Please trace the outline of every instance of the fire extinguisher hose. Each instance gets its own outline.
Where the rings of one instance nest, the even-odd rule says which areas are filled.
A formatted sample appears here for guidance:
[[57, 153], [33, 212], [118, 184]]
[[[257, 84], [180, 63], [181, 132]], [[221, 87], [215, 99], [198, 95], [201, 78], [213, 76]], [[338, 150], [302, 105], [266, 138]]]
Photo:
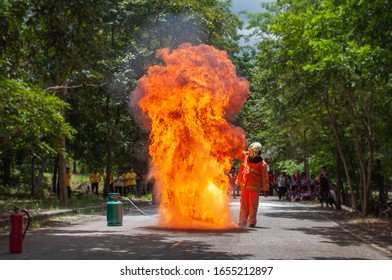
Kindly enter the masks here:
[[126, 197], [120, 196], [118, 197], [125, 200], [126, 200], [132, 204], [139, 212], [146, 216], [151, 216], [151, 215], [146, 213], [136, 206], [136, 204], [130, 199]]
[[29, 227], [31, 218], [29, 214], [26, 210], [22, 209], [20, 211], [25, 213], [27, 215], [28, 219], [26, 227], [23, 233], [23, 240], [24, 238], [26, 233]]

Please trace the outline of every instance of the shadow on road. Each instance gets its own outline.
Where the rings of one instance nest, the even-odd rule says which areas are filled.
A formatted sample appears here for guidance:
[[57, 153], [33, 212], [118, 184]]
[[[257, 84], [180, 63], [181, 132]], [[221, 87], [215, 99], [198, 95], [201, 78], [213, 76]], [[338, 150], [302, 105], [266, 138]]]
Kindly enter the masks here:
[[[35, 232], [26, 237], [22, 254], [9, 254], [8, 249], [2, 244], [8, 244], [8, 239], [5, 243], [5, 237], [1, 237], [0, 255], [0, 259], [8, 259], [21, 260], [25, 259], [34, 260], [129, 260], [166, 260], [174, 259], [191, 260], [245, 259], [251, 256], [247, 254], [235, 254], [224, 252], [214, 251], [211, 245], [202, 242], [196, 241], [183, 240], [179, 241], [171, 236], [163, 234], [148, 234], [127, 235], [116, 232], [104, 231], [97, 232], [95, 231], [63, 230], [48, 230]], [[216, 232], [213, 234], [222, 234]]]
[[353, 238], [353, 236], [336, 227], [320, 227], [304, 228], [298, 227], [300, 228], [290, 228], [285, 230], [295, 231], [299, 231], [309, 235], [316, 235], [320, 236], [329, 240], [330, 241], [321, 241], [321, 243], [330, 243], [345, 247], [352, 246], [360, 246], [361, 244], [360, 240]]
[[324, 220], [320, 215], [320, 213], [327, 214], [329, 210], [313, 209], [302, 207], [296, 204], [295, 204], [291, 206], [274, 206], [273, 208], [273, 212], [261, 213], [258, 214], [261, 215], [273, 218], [288, 219], [305, 220], [309, 220], [315, 222], [322, 221], [320, 222], [325, 222], [325, 218]]

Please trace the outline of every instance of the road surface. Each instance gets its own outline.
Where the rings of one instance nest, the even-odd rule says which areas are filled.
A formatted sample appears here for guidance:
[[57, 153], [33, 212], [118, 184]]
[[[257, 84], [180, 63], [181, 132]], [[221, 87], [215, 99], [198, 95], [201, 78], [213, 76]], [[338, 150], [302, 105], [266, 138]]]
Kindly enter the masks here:
[[[0, 260], [143, 260], [147, 259], [166, 260], [339, 260], [343, 259], [356, 260], [391, 260], [391, 255], [386, 251], [380, 250], [348, 232], [330, 219], [331, 209], [322, 209], [317, 206], [278, 200], [277, 197], [260, 198], [260, 204], [256, 228], [238, 228], [226, 230], [174, 230], [157, 227], [158, 218], [157, 207], [145, 205], [142, 209], [151, 216], [143, 215], [137, 211], [131, 211], [124, 215], [123, 226], [109, 228], [106, 224], [106, 217], [103, 210], [101, 215], [82, 215], [59, 218], [51, 223], [50, 226], [28, 231], [24, 243], [23, 254], [9, 254], [8, 249], [8, 235], [0, 235]], [[239, 207], [239, 199], [233, 200], [230, 205], [234, 221], [237, 222]]]

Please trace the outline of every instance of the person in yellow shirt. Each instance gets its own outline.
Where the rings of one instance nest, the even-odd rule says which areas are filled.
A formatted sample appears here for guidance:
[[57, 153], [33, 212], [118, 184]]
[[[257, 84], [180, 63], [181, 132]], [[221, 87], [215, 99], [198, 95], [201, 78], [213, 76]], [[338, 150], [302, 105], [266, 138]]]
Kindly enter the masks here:
[[91, 185], [92, 191], [93, 193], [95, 189], [95, 193], [98, 197], [99, 194], [98, 193], [99, 183], [101, 179], [100, 175], [95, 168], [94, 171], [91, 175], [90, 178]]
[[137, 189], [137, 184], [136, 180], [137, 178], [137, 174], [135, 173], [133, 168], [130, 168], [130, 169], [128, 177], [129, 181], [128, 184], [129, 188], [129, 192], [135, 195], [135, 196], [139, 196], [139, 193]]
[[71, 192], [72, 194], [71, 185], [71, 174], [70, 169], [68, 166], [66, 169], [66, 186], [68, 197], [68, 199], [71, 198]]
[[127, 196], [128, 192], [129, 180], [129, 173], [125, 171], [122, 175], [121, 178], [122, 176], [122, 185], [123, 191], [122, 189], [123, 196]]
[[115, 190], [114, 190], [115, 192], [121, 194], [119, 195], [123, 196], [123, 180], [122, 176], [119, 173], [115, 176], [114, 181], [114, 186]]

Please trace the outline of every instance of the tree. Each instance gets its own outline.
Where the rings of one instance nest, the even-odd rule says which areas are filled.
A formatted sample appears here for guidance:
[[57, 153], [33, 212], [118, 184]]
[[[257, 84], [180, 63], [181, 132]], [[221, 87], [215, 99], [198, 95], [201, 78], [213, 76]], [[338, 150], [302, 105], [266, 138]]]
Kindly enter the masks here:
[[[74, 74], [88, 68], [101, 45], [98, 26], [100, 22], [98, 11], [102, 11], [102, 5], [104, 1], [82, 1], [73, 0], [67, 1], [63, 0], [54, 2], [42, 0], [43, 1], [9, 1], [5, 12], [9, 27], [7, 37], [17, 34], [17, 43], [11, 44], [4, 49], [5, 59], [10, 66], [3, 69], [6, 76], [14, 76], [36, 84], [51, 92], [56, 92], [57, 96], [66, 101], [69, 88], [77, 86], [72, 83]], [[60, 145], [58, 149], [59, 157], [60, 200], [65, 204], [67, 199], [65, 184], [65, 145], [66, 135], [59, 135]], [[14, 27], [16, 22], [19, 22], [18, 28]], [[16, 51], [14, 45], [20, 46]]]
[[[48, 94], [36, 87], [28, 85], [18, 81], [5, 78], [0, 78], [0, 115], [2, 120], [0, 130], [1, 139], [0, 144], [2, 160], [9, 163], [4, 170], [3, 179], [3, 183], [8, 184], [11, 165], [11, 155], [22, 151], [29, 155], [31, 162], [31, 192], [32, 196], [36, 197], [39, 190], [39, 182], [48, 161], [50, 155], [55, 154], [59, 145], [58, 140], [59, 135], [64, 135], [69, 138], [74, 132], [66, 122], [60, 113], [68, 105], [54, 95]], [[38, 176], [36, 176], [35, 167], [36, 160], [43, 160], [42, 167]]]
[[[266, 16], [267, 23], [258, 28], [269, 27], [261, 34], [269, 34], [269, 38], [263, 38], [258, 47], [260, 56], [264, 59], [263, 52], [267, 52], [278, 66], [272, 65], [258, 59], [263, 68], [255, 67], [255, 77], [273, 81], [272, 87], [267, 89], [276, 92], [275, 100], [290, 100], [289, 104], [295, 104], [296, 90], [300, 89], [300, 95], [312, 112], [317, 113], [316, 117], [327, 120], [333, 134], [338, 153], [343, 164], [347, 180], [352, 194], [354, 194], [353, 177], [359, 186], [362, 213], [366, 216], [372, 183], [372, 175], [374, 171], [374, 149], [377, 142], [374, 127], [380, 117], [377, 112], [381, 100], [385, 100], [385, 93], [389, 91], [390, 55], [390, 42], [385, 35], [390, 31], [390, 27], [383, 27], [390, 19], [381, 8], [381, 1], [376, 1], [371, 5], [355, 1], [340, 2], [329, 0], [308, 2], [308, 1], [277, 1], [280, 10], [272, 21]], [[301, 125], [312, 124], [304, 130], [309, 132], [320, 128], [317, 122], [313, 123], [299, 114], [291, 115], [283, 114], [288, 124], [295, 128], [297, 118], [301, 120]], [[369, 14], [375, 17], [371, 17], [372, 27], [368, 27], [365, 33], [361, 32], [365, 21], [369, 22]], [[353, 150], [345, 144], [350, 142], [356, 155], [354, 166], [350, 166]], [[279, 71], [266, 70], [266, 66], [279, 68]], [[352, 207], [356, 206], [356, 199], [352, 196]], [[273, 113], [278, 113], [276, 109], [272, 109]], [[268, 92], [267, 97], [274, 95]], [[273, 108], [274, 104], [267, 104]], [[312, 108], [319, 108], [318, 112]], [[262, 89], [267, 88], [263, 84]]]

